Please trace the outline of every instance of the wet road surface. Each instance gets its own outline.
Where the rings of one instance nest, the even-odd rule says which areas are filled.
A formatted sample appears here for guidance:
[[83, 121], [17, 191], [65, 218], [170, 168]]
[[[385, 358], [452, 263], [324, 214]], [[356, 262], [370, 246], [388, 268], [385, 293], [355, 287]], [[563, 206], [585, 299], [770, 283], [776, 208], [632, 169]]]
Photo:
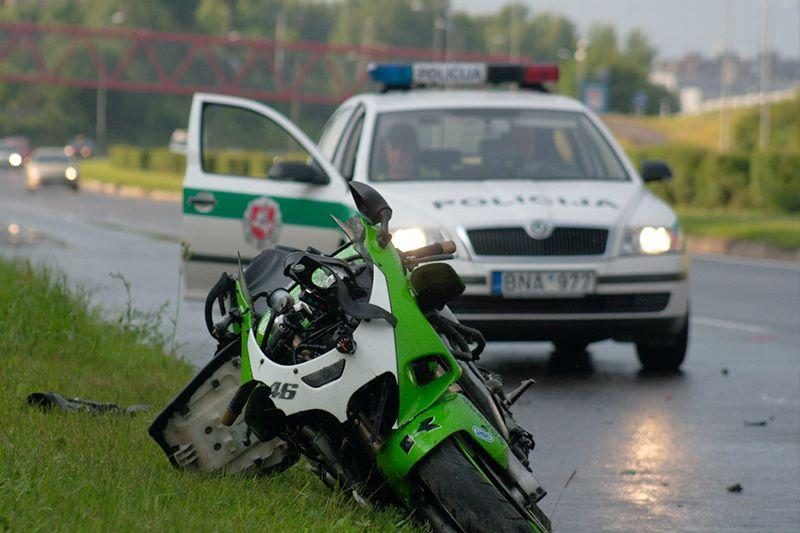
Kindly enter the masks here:
[[[681, 373], [665, 377], [641, 374], [631, 345], [608, 342], [594, 344], [575, 366], [560, 365], [548, 343], [491, 344], [481, 363], [503, 374], [508, 388], [531, 375], [538, 382], [516, 405], [517, 418], [538, 440], [533, 456], [536, 473], [550, 494], [540, 503], [558, 531], [798, 531], [800, 522], [800, 265], [700, 257], [693, 262], [690, 353]], [[35, 194], [25, 193], [19, 172], [0, 171], [0, 254], [56, 265], [75, 283], [92, 289], [94, 302], [120, 313], [128, 303], [123, 285], [108, 274], [119, 272], [131, 283], [134, 307], [150, 311], [165, 303], [163, 332], [171, 333], [180, 279], [180, 213], [177, 204], [125, 199], [48, 188]], [[178, 352], [196, 364], [203, 364], [214, 347], [203, 326], [201, 302], [181, 300], [177, 315]], [[743, 491], [729, 492], [727, 487], [739, 483]]]

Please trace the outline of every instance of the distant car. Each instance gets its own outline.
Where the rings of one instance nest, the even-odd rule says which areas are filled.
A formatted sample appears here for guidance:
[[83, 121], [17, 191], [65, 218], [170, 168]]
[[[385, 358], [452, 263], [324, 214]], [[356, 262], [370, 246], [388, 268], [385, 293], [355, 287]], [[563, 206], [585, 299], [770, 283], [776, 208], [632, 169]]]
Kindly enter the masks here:
[[44, 185], [66, 185], [74, 190], [78, 190], [79, 177], [78, 167], [74, 159], [64, 154], [63, 148], [38, 148], [32, 152], [31, 156], [25, 161], [26, 187], [31, 191], [37, 190]]
[[15, 168], [20, 167], [23, 163], [24, 159], [30, 155], [30, 146], [27, 137], [15, 136], [0, 139], [0, 167], [10, 167]]
[[184, 155], [186, 154], [187, 146], [187, 131], [184, 129], [175, 129], [171, 135], [169, 144], [169, 148], [170, 152], [177, 154]]
[[95, 154], [95, 145], [94, 140], [84, 135], [80, 134], [70, 139], [63, 149], [64, 156], [73, 157], [88, 158]]

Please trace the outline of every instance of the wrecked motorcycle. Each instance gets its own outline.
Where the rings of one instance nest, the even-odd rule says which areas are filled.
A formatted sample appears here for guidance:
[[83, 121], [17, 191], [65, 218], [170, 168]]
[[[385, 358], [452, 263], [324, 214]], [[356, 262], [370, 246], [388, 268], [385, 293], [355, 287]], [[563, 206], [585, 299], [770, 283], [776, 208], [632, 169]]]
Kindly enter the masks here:
[[[346, 222], [336, 221], [346, 238], [343, 245], [329, 256], [311, 248], [303, 251], [274, 247], [261, 253], [235, 277], [225, 274], [210, 292], [206, 304], [206, 324], [220, 346], [215, 356], [153, 422], [150, 431], [174, 466], [188, 470], [269, 473], [289, 468], [303, 455], [325, 484], [345, 491], [362, 504], [366, 500], [406, 505], [441, 531], [550, 531], [549, 521], [537, 505], [546, 492], [533, 475], [528, 456], [534, 445], [533, 436], [515, 422], [509, 409], [533, 381], [528, 380], [506, 395], [499, 376], [475, 365], [486, 343], [480, 333], [459, 323], [445, 305], [464, 291], [463, 282], [446, 262], [456, 250], [453, 242], [438, 243], [402, 253], [393, 247], [388, 226], [392, 211], [383, 198], [368, 185], [352, 182], [349, 188], [360, 213]], [[218, 303], [221, 320], [214, 322], [211, 311]]]

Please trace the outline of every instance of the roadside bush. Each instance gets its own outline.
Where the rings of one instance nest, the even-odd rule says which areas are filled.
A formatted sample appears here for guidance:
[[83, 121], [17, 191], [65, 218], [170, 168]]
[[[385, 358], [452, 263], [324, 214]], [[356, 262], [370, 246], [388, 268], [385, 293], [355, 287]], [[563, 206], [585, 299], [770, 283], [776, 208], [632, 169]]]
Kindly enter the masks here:
[[708, 153], [697, 168], [694, 189], [696, 194], [692, 205], [709, 208], [728, 207], [739, 208], [752, 206], [753, 202], [750, 193], [750, 160], [746, 155], [732, 154]]
[[246, 152], [236, 151], [220, 151], [216, 158], [216, 172], [224, 174], [228, 174], [246, 176], [250, 176], [250, 162]]
[[168, 148], [159, 147], [149, 149], [148, 169], [153, 170], [182, 174], [185, 169], [185, 156], [171, 152]]
[[[800, 91], [796, 97], [791, 100], [770, 104], [771, 131], [770, 146], [784, 152], [800, 152]], [[744, 151], [755, 151], [758, 147], [760, 112], [759, 107], [754, 107], [736, 121], [734, 132], [734, 149]]]
[[756, 205], [764, 205], [777, 208], [789, 212], [800, 212], [800, 154], [796, 153], [767, 152], [755, 154], [752, 158], [750, 194]]
[[257, 177], [266, 177], [271, 166], [272, 165], [273, 157], [263, 152], [250, 152], [248, 156], [250, 175]]
[[109, 149], [109, 156], [111, 161], [114, 165], [128, 168], [143, 169], [147, 167], [148, 156], [147, 150], [131, 145], [112, 145]]
[[708, 150], [688, 145], [671, 144], [651, 147], [638, 148], [629, 150], [629, 155], [638, 168], [643, 160], [661, 160], [669, 164], [673, 172], [673, 178], [667, 182], [651, 184], [650, 188], [657, 194], [674, 205], [686, 206], [694, 204], [696, 193], [696, 184], [699, 167], [704, 158], [708, 155]]

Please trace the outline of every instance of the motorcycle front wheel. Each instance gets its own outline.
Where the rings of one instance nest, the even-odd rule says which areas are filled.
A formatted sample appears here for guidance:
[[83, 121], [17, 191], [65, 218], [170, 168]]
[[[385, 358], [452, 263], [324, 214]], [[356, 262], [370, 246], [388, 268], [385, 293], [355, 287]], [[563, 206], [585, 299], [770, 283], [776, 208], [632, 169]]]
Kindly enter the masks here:
[[530, 515], [521, 511], [498, 489], [458, 447], [451, 439], [447, 439], [425, 457], [416, 469], [417, 478], [424, 487], [428, 499], [432, 498], [439, 509], [442, 521], [449, 527], [439, 529], [469, 532], [527, 532], [536, 531], [547, 532], [549, 528]]

